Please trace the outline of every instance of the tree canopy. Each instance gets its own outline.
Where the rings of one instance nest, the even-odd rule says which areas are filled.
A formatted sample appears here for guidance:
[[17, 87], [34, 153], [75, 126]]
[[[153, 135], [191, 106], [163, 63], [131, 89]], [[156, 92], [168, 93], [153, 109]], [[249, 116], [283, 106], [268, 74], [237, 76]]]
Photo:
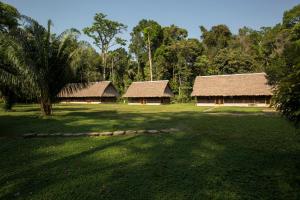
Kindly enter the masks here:
[[[190, 94], [195, 77], [199, 75], [228, 74], [238, 73], [267, 72], [269, 83], [274, 86], [274, 105], [282, 114], [295, 123], [299, 123], [299, 103], [300, 29], [300, 4], [283, 13], [282, 21], [272, 27], [261, 27], [258, 31], [245, 26], [240, 28], [238, 33], [234, 33], [224, 24], [218, 24], [208, 29], [204, 26], [200, 26], [201, 35], [197, 38], [189, 38], [187, 30], [174, 24], [166, 27], [151, 19], [141, 19], [131, 32], [127, 50], [124, 46], [127, 42], [119, 36], [128, 28], [125, 24], [109, 19], [102, 13], [95, 13], [92, 25], [83, 29], [83, 33], [92, 38], [95, 46], [101, 50], [100, 54], [87, 42], [78, 40], [79, 31], [75, 29], [67, 30], [59, 35], [51, 32], [51, 20], [45, 28], [29, 17], [24, 17], [13, 7], [0, 1], [0, 91], [3, 98], [8, 102], [18, 98], [33, 98], [41, 102], [43, 113], [51, 114], [51, 105], [55, 100], [57, 93], [70, 82], [84, 83], [92, 81], [111, 80], [119, 91], [123, 93], [132, 81], [170, 79], [170, 85], [175, 94], [173, 101], [178, 102], [186, 102], [191, 100]], [[24, 23], [19, 24], [21, 19]]]

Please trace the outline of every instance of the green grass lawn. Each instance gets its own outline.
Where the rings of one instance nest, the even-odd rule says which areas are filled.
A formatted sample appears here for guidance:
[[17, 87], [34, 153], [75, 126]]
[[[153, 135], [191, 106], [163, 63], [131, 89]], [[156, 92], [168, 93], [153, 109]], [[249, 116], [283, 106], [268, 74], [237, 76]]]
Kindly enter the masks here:
[[[38, 105], [17, 105], [12, 113], [0, 111], [0, 199], [62, 199], [197, 199], [300, 199], [300, 134], [288, 123], [275, 113], [264, 113], [262, 108], [225, 108], [219, 107], [203, 113], [207, 108], [197, 107], [191, 104], [156, 106], [129, 106], [121, 104], [115, 105], [60, 105], [54, 106], [54, 115], [50, 117], [40, 117]], [[20, 134], [31, 132], [47, 133], [64, 132], [106, 131], [130, 129], [157, 129], [173, 127], [182, 131], [170, 134], [118, 136], [112, 137], [43, 138], [27, 139], [21, 139]]]

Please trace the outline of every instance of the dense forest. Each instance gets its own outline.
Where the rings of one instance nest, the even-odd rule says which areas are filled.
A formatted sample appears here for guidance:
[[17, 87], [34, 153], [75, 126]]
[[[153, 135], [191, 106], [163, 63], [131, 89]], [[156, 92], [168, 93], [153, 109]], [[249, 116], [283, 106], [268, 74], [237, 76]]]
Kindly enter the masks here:
[[[224, 24], [215, 25], [210, 28], [199, 26], [199, 38], [189, 38], [187, 30], [173, 24], [169, 26], [161, 26], [157, 21], [142, 19], [131, 31], [131, 41], [125, 41], [122, 37], [122, 33], [127, 30], [127, 26], [121, 22], [111, 20], [103, 13], [96, 13], [92, 24], [82, 30], [71, 29], [59, 34], [51, 33], [52, 22], [49, 20], [46, 28], [30, 17], [21, 15], [14, 7], [0, 2], [0, 38], [1, 42], [0, 79], [1, 92], [8, 110], [16, 99], [38, 99], [41, 103], [44, 114], [51, 114], [51, 105], [60, 89], [70, 82], [82, 83], [105, 80], [111, 80], [122, 94], [133, 81], [155, 80], [170, 79], [170, 84], [175, 94], [174, 102], [186, 102], [191, 101], [190, 95], [195, 77], [200, 75], [226, 74], [256, 72], [267, 72], [270, 84], [276, 85], [274, 101], [279, 109], [292, 120], [299, 119], [299, 113], [300, 47], [300, 4], [283, 13], [282, 21], [273, 27], [262, 27], [258, 30], [254, 30], [246, 26], [240, 28], [236, 35]], [[94, 46], [78, 39], [80, 34], [85, 34], [94, 40]], [[294, 108], [286, 110], [286, 105]], [[291, 116], [291, 110], [295, 111]]]
[[[117, 44], [124, 44], [125, 41], [115, 36], [125, 30], [126, 26], [120, 23], [109, 20], [102, 14], [96, 14], [94, 23], [91, 27], [84, 29], [84, 33], [92, 37], [99, 48], [101, 57], [97, 60], [97, 54], [92, 47], [87, 47], [89, 54], [85, 56], [87, 60], [78, 73], [78, 81], [85, 79], [89, 81], [104, 80], [111, 80], [118, 88], [122, 93], [132, 81], [155, 80], [170, 79], [171, 86], [176, 95], [176, 101], [181, 102], [189, 101], [193, 82], [196, 76], [201, 75], [226, 74], [269, 71], [275, 65], [281, 65], [286, 44], [290, 41], [290, 37], [297, 21], [294, 21], [293, 15], [299, 17], [300, 5], [284, 13], [282, 22], [273, 27], [263, 27], [259, 30], [254, 30], [247, 27], [240, 27], [238, 34], [233, 34], [227, 26], [222, 24], [211, 27], [209, 30], [202, 26], [199, 27], [199, 38], [188, 38], [188, 31], [175, 25], [164, 27], [157, 22], [152, 20], [141, 20], [133, 29], [130, 34], [132, 38], [128, 41], [129, 47], [128, 51], [122, 47], [110, 51], [108, 47]], [[102, 41], [101, 38], [107, 38], [107, 41]]]

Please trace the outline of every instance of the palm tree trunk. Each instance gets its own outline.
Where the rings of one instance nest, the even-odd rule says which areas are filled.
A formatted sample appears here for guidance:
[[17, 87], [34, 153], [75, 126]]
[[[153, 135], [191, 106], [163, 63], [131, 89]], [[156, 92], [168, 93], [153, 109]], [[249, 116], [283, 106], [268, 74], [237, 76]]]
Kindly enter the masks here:
[[41, 109], [42, 115], [47, 116], [51, 115], [52, 113], [52, 104], [50, 100], [51, 99], [42, 99], [41, 102]]
[[4, 110], [7, 111], [11, 111], [14, 104], [14, 99], [12, 95], [8, 94], [9, 95], [3, 96], [4, 104]]

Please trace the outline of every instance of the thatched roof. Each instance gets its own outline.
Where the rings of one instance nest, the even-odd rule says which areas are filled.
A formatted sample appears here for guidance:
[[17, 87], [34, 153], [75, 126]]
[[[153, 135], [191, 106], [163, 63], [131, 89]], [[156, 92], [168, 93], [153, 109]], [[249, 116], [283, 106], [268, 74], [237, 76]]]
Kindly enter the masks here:
[[197, 76], [194, 85], [193, 89], [192, 96], [255, 96], [268, 95], [272, 95], [271, 87], [267, 84], [266, 73], [250, 73], [248, 74], [241, 74], [223, 75], [201, 76]]
[[133, 82], [129, 87], [123, 97], [171, 97], [174, 95], [173, 94], [169, 86], [168, 80], [161, 80], [159, 81], [151, 81], [137, 82]]
[[102, 81], [100, 82], [91, 82], [86, 84], [74, 83], [69, 84], [64, 88], [61, 91], [58, 95], [58, 97], [68, 97], [72, 98], [77, 97], [118, 97], [119, 95], [117, 91], [113, 85], [110, 81]]

